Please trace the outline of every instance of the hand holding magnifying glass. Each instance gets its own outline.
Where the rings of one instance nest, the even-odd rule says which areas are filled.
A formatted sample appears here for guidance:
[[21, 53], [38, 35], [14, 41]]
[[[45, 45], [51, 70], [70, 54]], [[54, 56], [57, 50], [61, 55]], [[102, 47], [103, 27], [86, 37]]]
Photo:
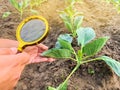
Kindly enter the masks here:
[[[42, 56], [36, 56], [38, 55], [48, 48], [43, 45], [44, 44], [40, 44], [33, 46], [29, 46], [29, 45], [37, 44], [37, 43], [42, 41], [46, 36], [48, 32], [48, 25], [47, 21], [43, 17], [37, 16], [32, 16], [22, 21], [18, 27], [16, 34], [18, 42], [16, 41], [4, 39], [0, 39], [0, 72], [1, 70], [0, 77], [0, 90], [12, 90], [17, 83], [20, 77], [21, 73], [26, 65], [32, 63], [42, 62], [49, 61], [54, 61], [54, 59], [50, 58], [40, 57]], [[17, 50], [17, 45], [18, 47], [18, 51], [22, 52], [16, 54]], [[25, 48], [23, 52], [23, 48], [26, 46], [28, 46], [28, 47]], [[18, 44], [19, 41], [19, 46]], [[14, 50], [13, 48], [14, 46]]]

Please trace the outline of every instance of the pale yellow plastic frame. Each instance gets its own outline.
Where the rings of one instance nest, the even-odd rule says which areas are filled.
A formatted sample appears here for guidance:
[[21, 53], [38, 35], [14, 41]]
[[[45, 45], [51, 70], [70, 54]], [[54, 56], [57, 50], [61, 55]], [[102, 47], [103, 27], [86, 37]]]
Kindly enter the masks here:
[[[44, 18], [41, 16], [31, 16], [27, 18], [22, 21], [18, 26], [16, 32], [16, 36], [19, 43], [18, 47], [18, 51], [22, 51], [23, 47], [27, 45], [29, 45], [36, 44], [42, 40], [44, 39], [42, 38], [45, 38], [48, 32], [48, 21]], [[39, 38], [36, 40], [31, 42], [27, 42], [23, 41], [20, 34], [21, 30], [24, 25], [25, 24], [31, 20], [33, 19], [37, 19], [41, 20], [45, 23], [46, 27], [44, 34]]]

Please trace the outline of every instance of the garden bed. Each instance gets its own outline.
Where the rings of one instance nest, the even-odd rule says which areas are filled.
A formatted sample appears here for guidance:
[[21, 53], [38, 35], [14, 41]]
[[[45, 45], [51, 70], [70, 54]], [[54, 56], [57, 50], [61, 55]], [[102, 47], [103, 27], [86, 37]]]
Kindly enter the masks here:
[[[97, 35], [97, 37], [106, 36], [110, 36], [110, 38], [107, 43], [99, 54], [108, 56], [113, 58], [119, 61], [120, 59], [120, 14], [118, 14], [116, 10], [113, 6], [99, 0], [84, 0], [84, 2], [80, 4], [76, 4], [76, 8], [81, 12], [82, 12], [84, 16], [84, 20], [82, 26], [85, 26], [94, 28]], [[67, 60], [58, 59], [54, 62], [49, 63], [47, 62], [37, 64], [33, 64], [26, 66], [16, 87], [15, 90], [46, 90], [47, 86], [53, 86], [55, 87], [65, 80], [65, 79], [69, 74], [71, 72], [75, 65], [76, 64], [68, 60]], [[81, 65], [79, 69], [73, 74], [68, 83], [68, 90], [120, 90], [120, 79], [104, 62], [100, 61], [98, 62], [94, 62]], [[38, 8], [37, 9], [40, 13], [40, 15], [44, 16], [49, 22], [50, 31], [46, 39], [42, 42], [50, 48], [54, 47], [56, 41], [58, 36], [63, 33], [67, 32], [67, 31], [63, 23], [59, 17], [59, 13], [58, 12], [59, 10], [63, 10], [65, 5], [63, 0], [49, 0], [43, 4]], [[9, 10], [13, 12], [10, 16], [4, 19], [0, 18], [0, 38], [4, 38], [16, 40], [15, 32], [17, 27], [20, 22], [21, 21], [19, 15], [15, 12], [17, 12], [10, 4], [7, 0], [4, 0], [0, 1], [0, 17], [1, 15], [2, 17], [2, 12], [8, 11]], [[26, 13], [25, 13], [23, 17], [24, 18], [30, 14]], [[95, 73], [90, 73], [89, 70], [93, 70], [94, 72]]]

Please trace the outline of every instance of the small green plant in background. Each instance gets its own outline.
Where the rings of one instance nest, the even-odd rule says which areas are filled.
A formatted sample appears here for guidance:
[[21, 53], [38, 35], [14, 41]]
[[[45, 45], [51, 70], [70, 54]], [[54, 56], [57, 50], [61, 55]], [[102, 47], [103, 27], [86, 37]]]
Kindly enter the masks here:
[[8, 11], [9, 12], [4, 12], [2, 16], [2, 19], [6, 18], [12, 13]]
[[36, 7], [42, 6], [40, 5], [48, 0], [30, 0], [30, 12], [34, 13], [35, 14], [39, 14], [39, 12], [38, 11], [33, 8]]
[[42, 3], [48, 1], [46, 0], [30, 0], [30, 7], [32, 10], [35, 5], [36, 7], [42, 4]]
[[69, 5], [74, 5], [75, 3], [79, 3], [83, 0], [65, 0], [65, 3]]
[[9, 0], [13, 7], [19, 12], [20, 16], [21, 19], [22, 17], [24, 12], [27, 8], [29, 5], [29, 0], [22, 0], [19, 2], [18, 2], [15, 0]]
[[90, 68], [88, 68], [88, 73], [90, 74], [94, 74], [95, 73], [94, 69]]
[[0, 13], [2, 13], [2, 17], [1, 15], [2, 19], [8, 18], [6, 17], [10, 16], [11, 12], [10, 12], [8, 7], [5, 5], [1, 5], [1, 8], [5, 8], [7, 10], [3, 12]]
[[22, 19], [24, 12], [30, 12], [34, 14], [39, 14], [37, 10], [33, 9], [34, 6], [38, 7], [39, 6], [44, 2], [48, 0], [20, 0], [19, 2], [16, 0], [9, 0], [13, 7], [19, 12], [20, 16], [21, 20]]
[[83, 21], [83, 17], [80, 12], [77, 11], [74, 7], [75, 2], [79, 1], [77, 0], [68, 0], [67, 3], [69, 3], [69, 6], [66, 7], [65, 10], [60, 12], [60, 16], [64, 23], [66, 27], [72, 35], [74, 37], [76, 37], [76, 30], [81, 27], [82, 21]]
[[120, 12], [120, 0], [104, 0], [107, 1], [108, 3], [112, 3], [117, 9], [119, 14]]

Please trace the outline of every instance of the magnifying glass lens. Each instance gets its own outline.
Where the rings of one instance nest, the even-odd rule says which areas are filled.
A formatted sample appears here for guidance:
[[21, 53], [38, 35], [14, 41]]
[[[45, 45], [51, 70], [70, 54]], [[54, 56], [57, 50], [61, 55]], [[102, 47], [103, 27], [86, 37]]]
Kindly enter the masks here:
[[45, 25], [44, 21], [38, 19], [35, 19], [31, 20], [23, 25], [23, 26], [20, 32], [21, 39], [26, 42], [32, 42], [36, 40], [41, 37], [44, 33], [46, 29], [46, 25]]

